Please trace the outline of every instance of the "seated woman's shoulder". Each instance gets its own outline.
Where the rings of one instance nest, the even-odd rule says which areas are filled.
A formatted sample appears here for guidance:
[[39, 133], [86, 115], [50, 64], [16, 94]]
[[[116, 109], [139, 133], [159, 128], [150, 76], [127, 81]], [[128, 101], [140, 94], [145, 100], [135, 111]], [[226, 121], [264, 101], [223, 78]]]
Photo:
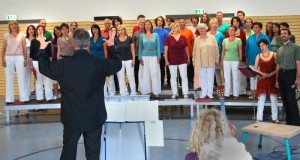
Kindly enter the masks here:
[[252, 160], [252, 157], [248, 151], [246, 151], [245, 145], [242, 143], [237, 141], [236, 138], [232, 137], [228, 138], [226, 138], [223, 140], [222, 149], [222, 154], [221, 154], [224, 160], [230, 159], [231, 160], [241, 160], [239, 159], [248, 160]]

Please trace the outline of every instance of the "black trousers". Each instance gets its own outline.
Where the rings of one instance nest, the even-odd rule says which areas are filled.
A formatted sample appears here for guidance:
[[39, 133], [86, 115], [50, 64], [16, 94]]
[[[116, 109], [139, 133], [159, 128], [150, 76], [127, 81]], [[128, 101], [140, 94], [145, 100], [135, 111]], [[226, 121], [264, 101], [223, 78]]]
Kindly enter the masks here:
[[119, 91], [119, 84], [117, 76], [117, 74], [114, 74], [114, 79], [115, 87], [116, 91]]
[[[165, 73], [168, 73], [167, 74], [167, 85], [170, 86], [170, 71], [168, 66], [165, 65], [165, 60], [164, 56], [162, 55], [161, 59], [160, 60], [160, 64], [161, 78], [161, 83], [162, 87], [164, 83]], [[165, 66], [166, 66], [166, 72], [165, 71]]]
[[278, 80], [280, 93], [283, 104], [286, 114], [286, 124], [289, 125], [295, 125], [299, 126], [300, 124], [299, 110], [298, 107], [296, 99], [295, 85], [296, 75], [296, 70], [281, 70], [281, 68], [278, 74]]
[[187, 72], [188, 80], [189, 84], [192, 84], [193, 86], [194, 82], [194, 70], [193, 61], [193, 57], [190, 57], [190, 63], [187, 67]]
[[85, 150], [87, 160], [99, 160], [100, 154], [101, 140], [102, 126], [101, 128], [91, 132], [78, 132], [68, 129], [64, 126], [63, 137], [63, 149], [61, 155], [60, 160], [76, 160], [77, 149], [78, 141], [82, 134], [83, 134]]
[[138, 91], [138, 87], [139, 83], [138, 78], [139, 68], [140, 62], [138, 58], [138, 56], [136, 56], [135, 59], [134, 71], [134, 75], [136, 87], [136, 91]]

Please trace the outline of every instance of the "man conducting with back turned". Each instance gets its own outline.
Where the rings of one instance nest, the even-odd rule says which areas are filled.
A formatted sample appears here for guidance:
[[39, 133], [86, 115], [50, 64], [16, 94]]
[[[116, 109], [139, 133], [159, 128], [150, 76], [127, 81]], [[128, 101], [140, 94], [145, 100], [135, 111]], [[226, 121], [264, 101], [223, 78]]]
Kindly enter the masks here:
[[45, 53], [45, 47], [50, 43], [46, 42], [41, 42], [38, 58], [40, 72], [46, 76], [59, 82], [61, 89], [62, 98], [61, 103], [61, 121], [64, 127], [63, 136], [63, 147], [60, 159], [63, 160], [76, 160], [77, 145], [79, 139], [82, 133], [83, 135], [87, 160], [99, 160], [100, 150], [100, 145], [102, 127], [107, 117], [105, 106], [103, 89], [105, 81], [105, 77], [117, 73], [121, 68], [121, 59], [114, 45], [114, 35], [111, 35], [107, 43], [112, 54], [112, 58], [108, 60], [95, 57], [88, 52], [89, 46], [89, 33], [83, 29], [77, 29], [73, 35], [74, 46], [75, 52], [73, 56], [67, 59], [64, 59], [57, 61], [51, 63]]

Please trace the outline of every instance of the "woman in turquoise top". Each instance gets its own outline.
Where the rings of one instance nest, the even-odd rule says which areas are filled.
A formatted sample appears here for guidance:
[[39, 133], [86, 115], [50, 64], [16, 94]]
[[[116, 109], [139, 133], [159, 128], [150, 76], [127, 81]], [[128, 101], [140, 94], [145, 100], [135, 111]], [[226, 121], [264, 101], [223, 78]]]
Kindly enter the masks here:
[[97, 57], [102, 58], [106, 58], [107, 56], [107, 52], [106, 45], [107, 47], [106, 43], [101, 35], [101, 31], [99, 26], [97, 24], [93, 24], [91, 28], [92, 37], [90, 39], [90, 54], [91, 54]]
[[161, 54], [159, 37], [157, 33], [153, 33], [153, 26], [150, 20], [146, 20], [148, 21], [145, 21], [145, 33], [140, 36], [139, 53], [138, 57], [140, 61], [139, 76], [140, 81], [139, 86], [139, 90], [140, 90], [142, 94], [148, 94], [152, 92], [157, 98], [161, 92], [161, 81], [160, 64]]
[[[235, 32], [237, 31], [237, 27], [232, 25], [228, 28], [229, 37], [224, 40], [222, 46], [223, 44], [222, 51], [222, 63], [224, 71], [225, 87], [225, 89], [224, 96], [228, 98], [230, 96], [231, 84], [231, 79], [233, 83], [233, 93], [234, 99], [238, 99], [239, 93], [239, 72], [240, 72], [237, 67], [241, 65], [242, 57], [242, 42], [240, 38], [235, 37]], [[232, 72], [232, 76], [231, 78], [231, 74]]]

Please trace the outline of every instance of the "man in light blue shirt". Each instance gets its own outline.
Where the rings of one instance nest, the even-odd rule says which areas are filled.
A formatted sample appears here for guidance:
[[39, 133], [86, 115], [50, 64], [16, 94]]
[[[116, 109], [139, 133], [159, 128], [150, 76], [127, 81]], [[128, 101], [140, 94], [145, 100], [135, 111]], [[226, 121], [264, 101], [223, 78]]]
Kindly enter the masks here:
[[164, 45], [166, 38], [169, 34], [169, 32], [164, 28], [165, 24], [165, 21], [163, 17], [161, 15], [154, 20], [156, 27], [153, 31], [153, 32], [158, 34], [160, 43], [160, 48], [161, 58], [160, 62], [161, 80], [162, 87], [165, 81], [165, 66], [167, 69], [166, 68], [167, 76], [167, 83], [166, 85], [170, 86], [170, 72], [168, 67], [166, 66], [165, 65], [165, 60], [163, 55], [164, 53]]

